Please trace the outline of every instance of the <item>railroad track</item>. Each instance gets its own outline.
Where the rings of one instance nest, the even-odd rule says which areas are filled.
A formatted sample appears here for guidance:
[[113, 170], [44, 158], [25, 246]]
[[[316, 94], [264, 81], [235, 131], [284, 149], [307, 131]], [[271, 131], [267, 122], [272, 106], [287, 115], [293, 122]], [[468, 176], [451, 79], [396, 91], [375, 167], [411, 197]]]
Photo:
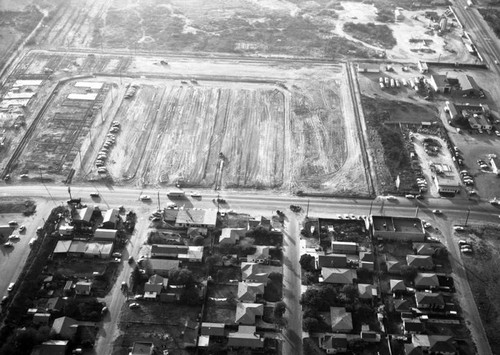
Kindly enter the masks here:
[[375, 196], [376, 192], [374, 184], [372, 177], [372, 169], [368, 156], [366, 144], [363, 134], [362, 126], [360, 121], [361, 119], [360, 111], [359, 107], [361, 103], [357, 99], [355, 87], [356, 83], [351, 70], [353, 65], [348, 61], [346, 64], [346, 71], [348, 80], [350, 95], [352, 99], [354, 113], [358, 137], [360, 143], [362, 159], [365, 167], [365, 171], [366, 179], [369, 185], [369, 191], [370, 195]]

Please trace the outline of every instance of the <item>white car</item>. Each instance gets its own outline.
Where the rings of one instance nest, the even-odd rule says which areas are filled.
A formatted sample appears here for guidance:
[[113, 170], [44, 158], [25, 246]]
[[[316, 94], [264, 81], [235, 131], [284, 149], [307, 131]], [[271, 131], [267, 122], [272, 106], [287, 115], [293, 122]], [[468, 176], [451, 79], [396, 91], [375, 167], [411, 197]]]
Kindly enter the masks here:
[[11, 282], [8, 287], [7, 290], [9, 292], [11, 292], [13, 289], [15, 285], [15, 283], [13, 282]]
[[27, 228], [23, 225], [22, 224], [19, 228], [20, 233], [21, 232], [24, 232], [26, 229]]
[[191, 197], [196, 198], [201, 198], [202, 196], [202, 195], [198, 193], [192, 192], [191, 195]]
[[112, 255], [112, 257], [117, 258], [121, 258], [122, 256], [123, 255], [119, 252], [114, 252]]
[[415, 199], [415, 196], [412, 194], [408, 194], [404, 196], [408, 199]]
[[466, 229], [462, 226], [457, 225], [452, 228], [456, 231], [463, 231]]
[[144, 201], [148, 201], [152, 199], [151, 198], [149, 195], [141, 195], [140, 198], [140, 200]]
[[15, 234], [11, 235], [7, 238], [10, 240], [19, 240], [20, 238], [20, 236]]
[[132, 302], [134, 303], [129, 304], [129, 308], [132, 309], [136, 309], [140, 307], [140, 304], [136, 302]]
[[3, 244], [3, 246], [7, 248], [15, 247], [13, 246], [15, 245], [11, 242], [9, 241]]
[[436, 209], [431, 212], [434, 214], [438, 214], [436, 215], [442, 214], [442, 211], [438, 209]]

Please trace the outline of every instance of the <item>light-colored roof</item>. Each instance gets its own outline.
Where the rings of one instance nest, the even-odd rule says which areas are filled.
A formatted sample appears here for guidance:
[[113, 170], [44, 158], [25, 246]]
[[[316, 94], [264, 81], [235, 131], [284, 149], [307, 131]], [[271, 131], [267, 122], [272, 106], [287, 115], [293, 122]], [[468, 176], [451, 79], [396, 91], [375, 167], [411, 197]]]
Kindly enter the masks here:
[[390, 279], [390, 289], [392, 292], [397, 291], [404, 291], [407, 289], [403, 280], [400, 280]]
[[253, 302], [256, 300], [256, 296], [259, 295], [263, 295], [264, 293], [264, 287], [265, 287], [264, 283], [239, 282], [238, 285], [238, 299], [241, 301]]
[[403, 264], [401, 262], [394, 260], [388, 260], [386, 263], [387, 268], [388, 272], [398, 272], [400, 271]]
[[179, 268], [179, 260], [175, 260], [155, 259], [149, 259], [149, 262], [153, 271], [168, 271], [170, 270]]
[[436, 306], [444, 306], [445, 302], [442, 295], [439, 293], [420, 292], [416, 292], [415, 294], [416, 304], [417, 302], [417, 307], [425, 305], [425, 306], [429, 305]]
[[189, 209], [185, 209], [183, 210], [179, 210], [176, 220], [176, 224], [187, 225], [196, 225], [209, 226], [214, 227], [216, 223], [217, 215], [217, 210]]
[[368, 284], [358, 284], [358, 289], [359, 297], [363, 299], [370, 299], [377, 296], [378, 294], [377, 289], [374, 285]]
[[94, 235], [94, 239], [97, 240], [109, 240], [111, 241], [115, 239], [116, 238], [117, 230], [111, 229], [96, 229]]
[[420, 273], [416, 276], [415, 281], [415, 286], [439, 286], [439, 281], [437, 275], [434, 273]]
[[85, 251], [87, 246], [87, 243], [84, 241], [73, 240], [68, 251], [68, 252], [73, 253], [82, 253], [82, 255]]
[[74, 220], [81, 220], [83, 221], [90, 222], [90, 220], [94, 211], [94, 208], [90, 206], [87, 206], [87, 207], [80, 209], [76, 209], [76, 213], [74, 217]]
[[110, 209], [108, 210], [107, 210], [103, 218], [103, 223], [111, 222], [112, 223], [116, 223], [120, 217], [119, 216], [119, 211], [116, 209]]
[[330, 307], [331, 323], [332, 331], [350, 331], [353, 329], [352, 316], [351, 312], [346, 312], [346, 309], [343, 307]]
[[203, 322], [201, 325], [201, 334], [203, 335], [207, 335], [224, 336], [225, 334], [225, 324], [223, 323], [217, 323]]
[[[74, 328], [78, 326], [78, 322], [74, 319], [67, 317], [63, 316], [55, 319], [52, 325], [51, 332], [51, 333], [56, 334], [67, 334], [68, 330], [70, 330], [70, 328]], [[73, 330], [70, 331], [73, 332]]]
[[88, 256], [105, 257], [109, 257], [111, 254], [113, 246], [113, 242], [89, 242], [86, 246], [85, 255]]
[[245, 280], [251, 280], [259, 282], [266, 282], [268, 278], [269, 274], [270, 273], [264, 272], [260, 272], [259, 269], [259, 264], [255, 263], [251, 263], [243, 262], [241, 265], [242, 279]]
[[237, 303], [235, 322], [243, 324], [251, 325], [255, 324], [255, 320], [256, 316], [262, 316], [264, 311], [264, 305], [255, 303]]
[[193, 260], [201, 262], [203, 258], [203, 256], [204, 246], [189, 246], [186, 254], [178, 254], [178, 258], [180, 259], [189, 260], [193, 261]]
[[413, 248], [419, 256], [420, 255], [433, 255], [435, 251], [435, 249], [428, 243], [413, 243]]
[[219, 243], [222, 244], [235, 244], [240, 238], [244, 236], [247, 231], [245, 228], [223, 228], [222, 231], [221, 235], [219, 238]]
[[432, 268], [434, 265], [432, 257], [428, 255], [411, 255], [411, 254], [406, 256], [407, 263], [409, 266], [413, 266], [419, 268]]
[[355, 270], [351, 269], [337, 268], [322, 268], [321, 273], [323, 277], [323, 282], [327, 283], [344, 284], [352, 284], [354, 279], [356, 279], [357, 275]]
[[66, 253], [68, 252], [72, 243], [72, 241], [70, 240], [61, 240], [59, 241], [58, 241], [53, 253], [55, 254]]

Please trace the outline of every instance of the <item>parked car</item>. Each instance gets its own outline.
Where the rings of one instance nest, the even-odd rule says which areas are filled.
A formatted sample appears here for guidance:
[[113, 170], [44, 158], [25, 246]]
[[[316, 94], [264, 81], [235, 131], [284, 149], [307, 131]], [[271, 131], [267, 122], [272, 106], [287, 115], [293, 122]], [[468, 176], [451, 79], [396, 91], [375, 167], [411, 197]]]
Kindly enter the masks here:
[[15, 283], [13, 282], [11, 282], [8, 287], [7, 290], [8, 292], [12, 292], [15, 286]]
[[94, 192], [89, 194], [91, 195], [89, 196], [94, 197], [99, 197], [99, 193]]
[[20, 238], [20, 236], [15, 234], [11, 235], [7, 238], [10, 240], [19, 240]]
[[136, 302], [132, 302], [134, 303], [129, 304], [129, 308], [132, 309], [136, 309], [140, 307], [140, 304]]
[[18, 222], [14, 220], [12, 220], [8, 222], [9, 226], [13, 227], [18, 225]]
[[149, 195], [141, 195], [140, 198], [140, 200], [144, 201], [148, 201], [152, 199], [151, 198]]
[[22, 224], [19, 228], [19, 232], [21, 232], [21, 233], [26, 231], [26, 227], [23, 225]]
[[432, 210], [432, 213], [438, 215], [442, 214], [442, 211], [438, 209], [434, 209], [436, 210]]
[[201, 198], [202, 196], [202, 195], [198, 193], [192, 192], [191, 195], [191, 197], [196, 198]]
[[404, 196], [408, 199], [415, 199], [415, 196], [412, 194], [408, 194]]
[[122, 253], [118, 252], [114, 252], [112, 255], [112, 257], [116, 258], [120, 258], [122, 257]]
[[465, 229], [465, 227], [458, 225], [456, 225], [452, 228], [456, 231], [464, 231]]
[[6, 241], [3, 245], [4, 247], [9, 248], [14, 247], [14, 244], [12, 242], [8, 241], [7, 243]]

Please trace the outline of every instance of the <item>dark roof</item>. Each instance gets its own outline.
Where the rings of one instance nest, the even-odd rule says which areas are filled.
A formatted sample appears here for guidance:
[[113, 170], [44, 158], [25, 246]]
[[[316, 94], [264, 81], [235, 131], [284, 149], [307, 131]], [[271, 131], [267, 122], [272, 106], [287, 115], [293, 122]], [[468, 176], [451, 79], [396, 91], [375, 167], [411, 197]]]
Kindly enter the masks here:
[[417, 305], [427, 304], [432, 305], [437, 305], [444, 306], [445, 304], [444, 300], [441, 294], [437, 293], [420, 292], [416, 292], [415, 295]]
[[436, 335], [430, 335], [429, 338], [429, 348], [430, 352], [439, 353], [454, 353], [456, 352], [456, 348], [452, 343], [452, 339], [450, 336]]
[[411, 343], [409, 344], [404, 344], [405, 354], [406, 355], [423, 355], [423, 351], [422, 350], [420, 347], [416, 347], [412, 344]]
[[347, 256], [344, 254], [332, 254], [328, 255], [319, 255], [318, 258], [318, 263], [320, 267], [339, 268], [345, 267], [347, 264]]
[[404, 328], [407, 332], [420, 332], [424, 330], [424, 326], [422, 322], [419, 319], [403, 318], [403, 322]]

